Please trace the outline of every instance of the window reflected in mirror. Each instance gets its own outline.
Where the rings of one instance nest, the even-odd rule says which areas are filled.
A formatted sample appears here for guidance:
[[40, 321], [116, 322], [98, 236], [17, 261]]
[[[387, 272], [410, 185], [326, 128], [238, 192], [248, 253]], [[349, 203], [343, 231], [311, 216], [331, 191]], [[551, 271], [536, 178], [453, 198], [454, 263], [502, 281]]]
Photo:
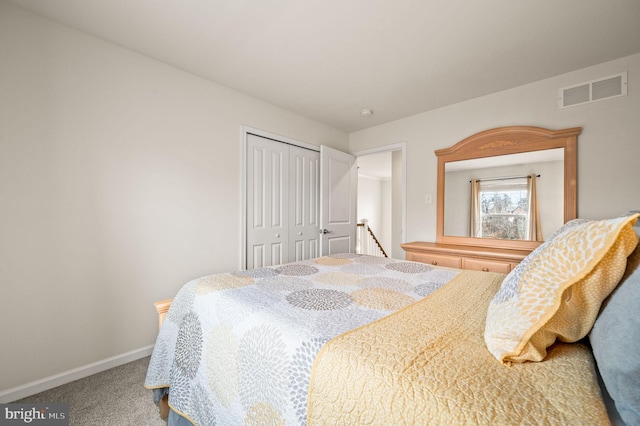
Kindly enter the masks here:
[[467, 237], [514, 240], [543, 241], [564, 223], [564, 148], [546, 150], [459, 161], [447, 162], [445, 166], [445, 208], [444, 235]]
[[475, 179], [470, 181], [470, 191], [471, 195], [470, 208], [470, 236], [477, 238], [487, 238], [517, 240], [529, 240], [538, 241], [542, 240], [537, 204], [536, 180], [540, 175], [532, 175], [526, 176], [483, 179]]

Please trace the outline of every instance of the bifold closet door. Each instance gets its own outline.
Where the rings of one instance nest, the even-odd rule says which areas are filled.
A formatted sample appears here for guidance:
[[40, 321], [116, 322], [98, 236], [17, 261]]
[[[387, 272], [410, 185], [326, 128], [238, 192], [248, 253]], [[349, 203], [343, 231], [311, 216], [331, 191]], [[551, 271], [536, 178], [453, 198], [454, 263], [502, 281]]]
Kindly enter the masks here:
[[286, 263], [289, 258], [289, 167], [289, 145], [250, 134], [247, 140], [247, 189], [247, 228], [246, 232], [247, 242], [246, 247], [247, 269], [255, 268]]
[[247, 268], [257, 268], [313, 258], [320, 256], [319, 211], [319, 178], [320, 156], [319, 152], [249, 134], [247, 141], [247, 246]]
[[311, 259], [320, 256], [319, 210], [320, 190], [319, 178], [320, 170], [320, 152], [294, 146], [290, 146], [289, 156], [290, 166], [289, 178], [290, 182], [289, 199], [289, 262]]

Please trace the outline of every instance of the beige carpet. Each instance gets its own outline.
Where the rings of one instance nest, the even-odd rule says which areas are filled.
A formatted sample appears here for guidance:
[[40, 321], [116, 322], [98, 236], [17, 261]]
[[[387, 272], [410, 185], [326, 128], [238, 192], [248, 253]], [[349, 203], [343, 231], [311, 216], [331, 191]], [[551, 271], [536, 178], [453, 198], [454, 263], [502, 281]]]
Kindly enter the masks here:
[[152, 391], [145, 389], [143, 385], [150, 356], [141, 359], [41, 393], [14, 402], [17, 403], [65, 403], [70, 405], [70, 425], [76, 425], [80, 426], [91, 425], [109, 426], [114, 425], [152, 425], [166, 426], [166, 422], [160, 419], [157, 406], [152, 401]]

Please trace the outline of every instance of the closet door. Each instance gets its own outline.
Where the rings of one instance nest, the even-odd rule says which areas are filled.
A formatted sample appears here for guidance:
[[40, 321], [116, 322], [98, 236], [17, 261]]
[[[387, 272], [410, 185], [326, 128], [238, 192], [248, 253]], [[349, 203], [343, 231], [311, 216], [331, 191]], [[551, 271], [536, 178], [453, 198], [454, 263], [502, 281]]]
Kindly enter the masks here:
[[319, 178], [320, 154], [316, 151], [290, 145], [289, 150], [290, 171], [289, 176], [289, 262], [310, 259], [320, 256], [319, 211]]
[[249, 134], [247, 140], [247, 243], [246, 248], [247, 268], [255, 268], [286, 263], [289, 259], [289, 145]]
[[[315, 258], [322, 255], [349, 252], [355, 252], [355, 234], [356, 230], [355, 205], [357, 179], [354, 156], [323, 146], [321, 152], [247, 133], [246, 158], [246, 268], [250, 269]], [[322, 225], [324, 234], [319, 233]]]

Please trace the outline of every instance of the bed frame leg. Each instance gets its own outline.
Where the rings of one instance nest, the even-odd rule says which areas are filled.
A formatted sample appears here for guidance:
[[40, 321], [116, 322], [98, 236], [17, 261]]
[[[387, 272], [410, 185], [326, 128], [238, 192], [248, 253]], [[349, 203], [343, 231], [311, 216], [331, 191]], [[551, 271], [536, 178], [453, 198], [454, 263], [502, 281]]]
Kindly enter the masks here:
[[[159, 320], [159, 327], [161, 327], [165, 316], [167, 312], [172, 301], [172, 299], [167, 299], [161, 301], [155, 302], [154, 305], [157, 311]], [[168, 402], [168, 395], [165, 395], [159, 402], [158, 406], [159, 406], [160, 415], [161, 419], [165, 420], [169, 417], [170, 408]]]
[[168, 395], [165, 395], [159, 402], [160, 415], [161, 419], [165, 420], [168, 418], [170, 409], [168, 403]]

